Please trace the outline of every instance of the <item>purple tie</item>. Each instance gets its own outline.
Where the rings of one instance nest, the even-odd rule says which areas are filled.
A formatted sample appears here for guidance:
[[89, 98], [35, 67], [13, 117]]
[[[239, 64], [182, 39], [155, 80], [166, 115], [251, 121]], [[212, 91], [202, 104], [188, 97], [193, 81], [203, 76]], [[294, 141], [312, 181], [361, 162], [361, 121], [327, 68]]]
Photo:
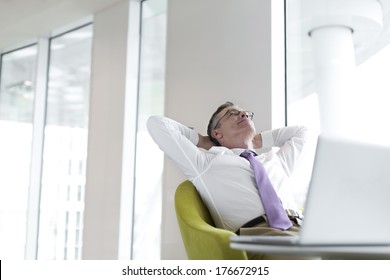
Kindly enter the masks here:
[[291, 227], [292, 224], [285, 211], [278, 196], [277, 195], [261, 162], [255, 159], [253, 153], [255, 152], [249, 150], [245, 150], [240, 156], [244, 157], [249, 161], [254, 172], [255, 178], [260, 195], [261, 200], [263, 204], [266, 215], [267, 215], [268, 223], [270, 227], [285, 230]]

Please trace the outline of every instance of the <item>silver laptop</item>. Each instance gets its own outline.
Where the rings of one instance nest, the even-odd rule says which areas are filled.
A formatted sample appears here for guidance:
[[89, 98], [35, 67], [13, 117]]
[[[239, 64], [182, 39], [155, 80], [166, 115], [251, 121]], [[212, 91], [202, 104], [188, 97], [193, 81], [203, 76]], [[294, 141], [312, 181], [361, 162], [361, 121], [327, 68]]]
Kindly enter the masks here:
[[325, 245], [390, 245], [390, 147], [381, 146], [320, 136], [318, 140], [312, 175], [305, 207], [305, 217], [298, 236], [233, 236], [230, 241], [263, 244], [268, 244]]

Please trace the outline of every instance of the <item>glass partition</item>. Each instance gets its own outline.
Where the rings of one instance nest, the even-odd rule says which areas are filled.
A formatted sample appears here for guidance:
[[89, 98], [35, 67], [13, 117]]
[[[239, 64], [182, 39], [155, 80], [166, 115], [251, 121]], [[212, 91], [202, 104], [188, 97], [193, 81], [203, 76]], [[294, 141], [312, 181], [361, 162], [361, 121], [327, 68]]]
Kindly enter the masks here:
[[0, 259], [23, 259], [25, 253], [26, 231], [26, 225], [30, 170], [33, 124], [34, 102], [35, 93], [34, 91], [36, 70], [37, 50], [37, 46], [35, 44], [1, 55], [0, 104], [0, 237]]

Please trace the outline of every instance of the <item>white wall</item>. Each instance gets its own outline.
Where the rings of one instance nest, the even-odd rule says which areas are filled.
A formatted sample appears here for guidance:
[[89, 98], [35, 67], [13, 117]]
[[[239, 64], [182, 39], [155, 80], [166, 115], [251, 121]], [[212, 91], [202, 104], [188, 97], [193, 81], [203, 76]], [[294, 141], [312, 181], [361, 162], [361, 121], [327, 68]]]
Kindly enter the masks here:
[[[229, 100], [234, 102], [246, 109], [254, 111], [254, 121], [258, 130], [262, 130], [284, 125], [284, 85], [283, 22], [283, 0], [170, 0], [168, 6], [167, 54], [166, 69], [166, 115], [196, 129], [205, 135], [208, 121], [217, 106]], [[176, 220], [173, 201], [175, 188], [184, 178], [170, 161], [166, 160], [164, 173], [162, 259], [182, 259], [186, 258]], [[272, 27], [280, 33], [271, 34]], [[272, 67], [272, 58], [276, 64]]]
[[[120, 255], [121, 206], [131, 205], [131, 191], [125, 192], [130, 197], [123, 197], [122, 185], [132, 183], [126, 178], [133, 177], [133, 169], [131, 165], [134, 160], [134, 152], [127, 150], [124, 144], [127, 140], [127, 147], [132, 147], [131, 142], [135, 142], [136, 98], [130, 103], [134, 89], [134, 71], [130, 71], [129, 65], [138, 66], [138, 54], [132, 63], [128, 63], [129, 57], [133, 52], [128, 46], [129, 39], [134, 35], [129, 24], [130, 9], [134, 0], [121, 2], [94, 15], [94, 32], [92, 56], [91, 84], [89, 126], [89, 134], [86, 185], [83, 243], [83, 259], [117, 259]], [[131, 232], [126, 228], [127, 240], [131, 240]], [[133, 139], [128, 138], [127, 131], [132, 129]], [[127, 249], [127, 255], [130, 256], [130, 244]], [[130, 212], [132, 207], [126, 207]], [[131, 220], [131, 213], [127, 213]], [[127, 190], [133, 187], [128, 185]], [[133, 87], [133, 92], [128, 90]], [[134, 123], [128, 122], [129, 118]], [[122, 199], [126, 202], [121, 204]]]

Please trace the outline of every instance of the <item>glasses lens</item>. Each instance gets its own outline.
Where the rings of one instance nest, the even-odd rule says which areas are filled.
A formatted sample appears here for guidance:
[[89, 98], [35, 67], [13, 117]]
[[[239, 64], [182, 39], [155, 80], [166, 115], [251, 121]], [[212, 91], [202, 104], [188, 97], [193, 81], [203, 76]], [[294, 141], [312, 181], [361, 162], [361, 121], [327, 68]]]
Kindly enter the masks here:
[[247, 114], [250, 119], [253, 119], [254, 113], [250, 111], [241, 111], [233, 109], [234, 110], [227, 110], [225, 114], [218, 120], [214, 127], [215, 130], [218, 126], [220, 122], [223, 118], [227, 116], [228, 118], [233, 115], [237, 116], [244, 112]]

